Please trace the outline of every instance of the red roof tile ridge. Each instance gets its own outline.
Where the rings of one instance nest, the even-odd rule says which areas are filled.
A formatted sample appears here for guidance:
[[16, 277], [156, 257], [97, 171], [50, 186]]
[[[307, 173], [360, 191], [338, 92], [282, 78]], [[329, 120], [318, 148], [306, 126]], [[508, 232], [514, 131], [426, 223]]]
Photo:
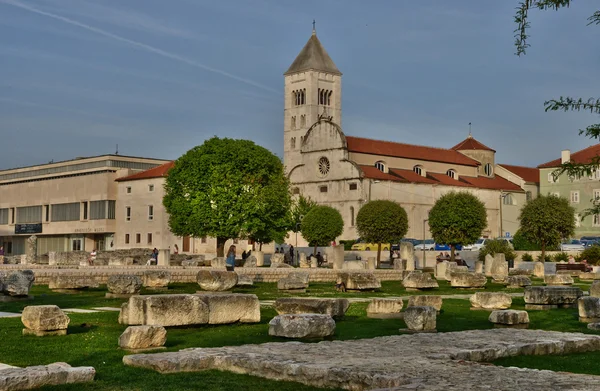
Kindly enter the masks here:
[[[346, 139], [350, 138], [353, 139], [360, 139], [378, 142], [388, 143], [409, 146], [413, 146], [425, 148], [434, 149], [453, 152], [457, 152], [456, 150], [439, 147], [428, 146], [424, 145], [414, 144], [405, 143], [394, 141], [383, 140], [370, 138], [365, 137], [351, 136], [346, 135]], [[475, 160], [466, 156], [468, 159]]]

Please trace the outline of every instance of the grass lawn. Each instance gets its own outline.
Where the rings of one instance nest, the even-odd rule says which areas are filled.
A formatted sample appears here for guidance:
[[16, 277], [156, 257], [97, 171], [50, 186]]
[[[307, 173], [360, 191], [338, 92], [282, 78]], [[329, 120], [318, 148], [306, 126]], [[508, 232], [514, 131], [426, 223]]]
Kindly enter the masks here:
[[[118, 312], [102, 312], [87, 314], [69, 314], [71, 321], [67, 336], [53, 337], [22, 337], [21, 332], [23, 326], [19, 318], [0, 318], [1, 362], [19, 366], [37, 365], [63, 361], [73, 366], [94, 366], [97, 372], [96, 379], [93, 383], [81, 385], [47, 387], [43, 390], [159, 390], [163, 391], [188, 390], [316, 390], [315, 388], [292, 382], [281, 382], [250, 376], [217, 371], [163, 375], [147, 370], [127, 367], [122, 364], [123, 351], [118, 349], [118, 337], [126, 327], [117, 323]], [[268, 336], [268, 321], [277, 314], [271, 307], [261, 309], [262, 321], [258, 324], [240, 324], [168, 329], [167, 352], [192, 347], [214, 347], [261, 343], [285, 340]], [[0, 311], [16, 312], [29, 305], [55, 304], [63, 308], [119, 307], [124, 299], [104, 299], [105, 289], [94, 289], [71, 295], [51, 292], [44, 286], [34, 286], [32, 290], [35, 300], [27, 302], [0, 303]], [[346, 340], [399, 334], [398, 329], [405, 327], [403, 320], [385, 319], [371, 319], [366, 317], [366, 303], [354, 303], [350, 307], [344, 319], [337, 322], [335, 339]], [[442, 312], [438, 318], [438, 331], [443, 332], [491, 328], [487, 311], [471, 311], [469, 300], [445, 299]], [[554, 356], [549, 358], [538, 356], [521, 357], [499, 360], [499, 365], [566, 370], [575, 372], [594, 373], [593, 362], [600, 358], [600, 353], [587, 353], [562, 357]], [[550, 311], [530, 311], [530, 328], [561, 331], [592, 333], [585, 324], [579, 323], [576, 309], [559, 309]], [[383, 282], [382, 291], [359, 294], [335, 292], [332, 284], [311, 284], [310, 291], [301, 296], [362, 297], [408, 296], [416, 293], [404, 291], [400, 282]], [[254, 287], [234, 290], [236, 292], [257, 294], [260, 299], [272, 299], [287, 295], [278, 293], [275, 284], [259, 283]], [[428, 292], [424, 294], [466, 294], [474, 292], [451, 289], [446, 282], [440, 282], [440, 289]], [[199, 289], [197, 284], [175, 284], [169, 293], [192, 293]], [[513, 309], [524, 309], [523, 298], [513, 298]], [[504, 290], [500, 284], [488, 284], [486, 291]], [[579, 365], [587, 360], [591, 360], [589, 365]]]

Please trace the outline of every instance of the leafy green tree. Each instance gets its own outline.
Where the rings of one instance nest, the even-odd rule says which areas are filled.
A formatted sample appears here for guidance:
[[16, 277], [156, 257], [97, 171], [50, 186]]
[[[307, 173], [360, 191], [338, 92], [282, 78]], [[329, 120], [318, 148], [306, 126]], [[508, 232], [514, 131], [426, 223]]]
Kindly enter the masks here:
[[300, 227], [303, 217], [307, 215], [313, 207], [317, 205], [310, 197], [305, 197], [301, 194], [298, 198], [292, 201], [292, 211], [291, 209], [292, 226], [291, 230], [294, 232], [300, 232]]
[[516, 258], [516, 254], [513, 250], [508, 242], [504, 240], [487, 240], [483, 248], [481, 248], [478, 254], [478, 260], [483, 262], [487, 254], [493, 256], [500, 253], [504, 254], [506, 260], [513, 260]]
[[473, 243], [479, 239], [483, 231], [487, 225], [487, 214], [484, 203], [475, 196], [466, 192], [451, 192], [438, 199], [429, 213], [429, 225], [432, 236], [437, 243], [451, 245], [451, 261], [455, 260], [455, 247], [458, 245], [464, 245]]
[[311, 246], [314, 246], [314, 255], [318, 246], [329, 246], [331, 242], [335, 240], [343, 231], [344, 222], [340, 213], [337, 209], [327, 206], [315, 206], [302, 218], [301, 230], [302, 236], [308, 241]]
[[[515, 31], [515, 38], [516, 54], [519, 56], [525, 54], [528, 47], [527, 39], [529, 38], [528, 31], [530, 26], [529, 19], [529, 11], [536, 8], [540, 10], [556, 10], [567, 8], [571, 5], [572, 0], [525, 0], [520, 2], [517, 8], [517, 12], [514, 18], [517, 27]], [[560, 98], [547, 100], [544, 104], [546, 111], [589, 111], [590, 114], [600, 114], [600, 98], [592, 98], [586, 99], [560, 96]], [[576, 163], [570, 162], [563, 163], [553, 174], [556, 177], [566, 172], [569, 177], [579, 177], [590, 175], [600, 169], [600, 156], [595, 156], [587, 162]], [[600, 139], [600, 123], [590, 125], [585, 129], [580, 129], [578, 134], [594, 139]], [[587, 209], [582, 212], [582, 219], [590, 215], [600, 214], [600, 199], [592, 199], [593, 206]], [[588, 18], [588, 25], [600, 25], [600, 9]]]
[[540, 257], [545, 260], [545, 253], [550, 248], [554, 248], [558, 246], [563, 238], [568, 238], [574, 234], [575, 226], [575, 211], [566, 198], [561, 198], [554, 195], [540, 195], [538, 198], [528, 201], [522, 209], [519, 216], [520, 226], [520, 230], [525, 239], [540, 246], [542, 252]]
[[368, 243], [378, 243], [377, 260], [378, 265], [380, 261], [381, 247], [381, 243], [395, 243], [400, 241], [408, 231], [408, 219], [407, 214], [403, 207], [396, 202], [385, 200], [377, 200], [366, 203], [359, 211], [357, 215], [356, 222], [357, 230], [361, 238]]
[[188, 235], [196, 237], [205, 236], [212, 236], [217, 238], [217, 256], [223, 256], [225, 242], [229, 239], [243, 237], [255, 238], [260, 241], [269, 241], [285, 235], [289, 228], [291, 201], [288, 182], [280, 159], [268, 150], [247, 140], [222, 139], [214, 137], [193, 148], [176, 160], [166, 179], [163, 203], [169, 215], [169, 227], [174, 234], [181, 236]]
[[581, 260], [585, 260], [590, 264], [595, 265], [599, 265], [600, 263], [600, 246], [596, 245], [595, 245], [585, 249], [580, 255]]

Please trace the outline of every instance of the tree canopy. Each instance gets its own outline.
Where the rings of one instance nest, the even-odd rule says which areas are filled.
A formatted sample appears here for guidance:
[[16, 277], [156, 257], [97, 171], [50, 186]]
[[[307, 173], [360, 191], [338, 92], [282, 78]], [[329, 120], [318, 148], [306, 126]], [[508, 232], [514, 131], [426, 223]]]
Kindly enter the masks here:
[[475, 196], [466, 192], [451, 192], [438, 199], [429, 213], [429, 225], [432, 236], [436, 243], [451, 245], [451, 260], [454, 260], [456, 245], [466, 245], [476, 242], [480, 237], [487, 224], [487, 214], [484, 203]]
[[[527, 47], [529, 49], [528, 38], [529, 38], [528, 31], [530, 27], [529, 18], [529, 11], [532, 9], [547, 10], [559, 10], [564, 8], [568, 8], [571, 4], [573, 0], [524, 0], [519, 3], [514, 19], [517, 26], [515, 30], [515, 39], [516, 53], [518, 56], [526, 54]], [[586, 99], [560, 96], [558, 99], [551, 99], [543, 103], [546, 111], [589, 111], [590, 114], [600, 114], [600, 98], [590, 98]], [[559, 169], [552, 174], [557, 177], [566, 172], [569, 177], [580, 177], [590, 175], [600, 169], [600, 156], [595, 156], [590, 161], [577, 163], [571, 162], [564, 162]], [[592, 139], [600, 139], [600, 123], [590, 125], [585, 129], [579, 129], [579, 135], [584, 135]], [[593, 206], [583, 211], [582, 215], [582, 219], [590, 215], [600, 214], [600, 199], [592, 199]], [[600, 25], [600, 10], [593, 13], [588, 19], [588, 25]]]
[[304, 239], [308, 241], [310, 245], [315, 247], [315, 252], [317, 246], [327, 246], [339, 236], [342, 235], [344, 223], [340, 213], [337, 209], [327, 206], [319, 205], [314, 207], [303, 217], [301, 225], [301, 232]]
[[214, 137], [193, 148], [176, 160], [166, 179], [163, 203], [169, 215], [169, 227], [174, 234], [181, 236], [212, 236], [217, 238], [217, 256], [223, 256], [225, 243], [227, 239], [245, 237], [265, 242], [285, 237], [290, 225], [290, 207], [291, 201], [288, 184], [281, 161], [270, 151], [247, 140], [222, 139]]
[[380, 261], [381, 243], [392, 243], [399, 242], [408, 231], [408, 219], [407, 214], [403, 207], [396, 202], [385, 200], [377, 200], [366, 203], [359, 211], [357, 215], [356, 222], [357, 230], [361, 238], [368, 243], [378, 243], [377, 264]]
[[310, 197], [304, 197], [303, 195], [299, 195], [299, 197], [292, 201], [291, 217], [292, 221], [292, 225], [291, 230], [294, 232], [300, 232], [301, 223], [303, 218], [308, 214], [313, 207], [317, 205]]
[[575, 224], [575, 211], [566, 198], [561, 198], [554, 195], [540, 195], [538, 198], [528, 201], [522, 209], [519, 218], [521, 228], [520, 231], [524, 238], [539, 245], [542, 252], [541, 259], [545, 259], [545, 253], [549, 248], [553, 248], [558, 246], [563, 238], [567, 238], [574, 234]]

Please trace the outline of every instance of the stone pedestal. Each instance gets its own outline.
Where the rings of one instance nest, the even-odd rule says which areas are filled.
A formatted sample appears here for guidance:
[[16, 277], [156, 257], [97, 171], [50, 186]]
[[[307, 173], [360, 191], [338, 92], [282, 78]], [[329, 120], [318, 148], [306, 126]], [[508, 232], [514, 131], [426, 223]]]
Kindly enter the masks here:
[[260, 251], [253, 251], [252, 253], [256, 258], [257, 262], [256, 263], [257, 267], [261, 267], [264, 266], [264, 252]]
[[534, 269], [533, 273], [535, 277], [542, 278], [544, 278], [545, 274], [545, 266], [543, 262], [534, 262]]
[[299, 267], [302, 268], [310, 268], [310, 264], [311, 263], [307, 262], [307, 258], [305, 253], [300, 253], [299, 256]]
[[[317, 261], [316, 257], [311, 257], [310, 266], [312, 268], [318, 268], [318, 259]], [[343, 260], [342, 261], [343, 263]]]
[[483, 273], [483, 269], [484, 263], [481, 261], [476, 261], [475, 264], [475, 273], [479, 273], [479, 274]]
[[331, 251], [332, 260], [333, 264], [333, 269], [342, 269], [342, 268], [344, 261], [344, 246], [342, 245], [338, 245], [336, 246], [332, 246]]
[[57, 265], [57, 261], [56, 252], [49, 252], [48, 254], [49, 264], [50, 266], [55, 265]]
[[368, 257], [367, 260], [367, 269], [370, 270], [375, 270], [376, 268], [376, 257]]
[[20, 256], [20, 263], [21, 265], [25, 265], [28, 264], [28, 256], [25, 254], [24, 254]]
[[157, 264], [160, 266], [169, 266], [170, 264], [170, 250], [168, 249], [160, 249], [158, 255], [158, 260]]
[[26, 244], [26, 251], [25, 253], [27, 257], [27, 259], [26, 263], [31, 264], [31, 263], [35, 263], [35, 261], [37, 254], [37, 237], [36, 235], [32, 235], [27, 239]]
[[407, 259], [406, 262], [406, 266], [405, 270], [408, 271], [414, 271], [415, 269], [415, 262], [414, 255], [412, 259]]
[[435, 275], [436, 279], [441, 280], [445, 280], [446, 278], [446, 272], [448, 268], [448, 261], [444, 261], [436, 264]]
[[415, 257], [414, 254], [414, 247], [412, 243], [410, 242], [401, 242], [400, 245], [400, 259], [401, 259], [414, 262]]
[[492, 270], [494, 262], [494, 257], [489, 254], [488, 253], [485, 257], [485, 265], [484, 270], [486, 278], [487, 277], [491, 277], [492, 275]]

